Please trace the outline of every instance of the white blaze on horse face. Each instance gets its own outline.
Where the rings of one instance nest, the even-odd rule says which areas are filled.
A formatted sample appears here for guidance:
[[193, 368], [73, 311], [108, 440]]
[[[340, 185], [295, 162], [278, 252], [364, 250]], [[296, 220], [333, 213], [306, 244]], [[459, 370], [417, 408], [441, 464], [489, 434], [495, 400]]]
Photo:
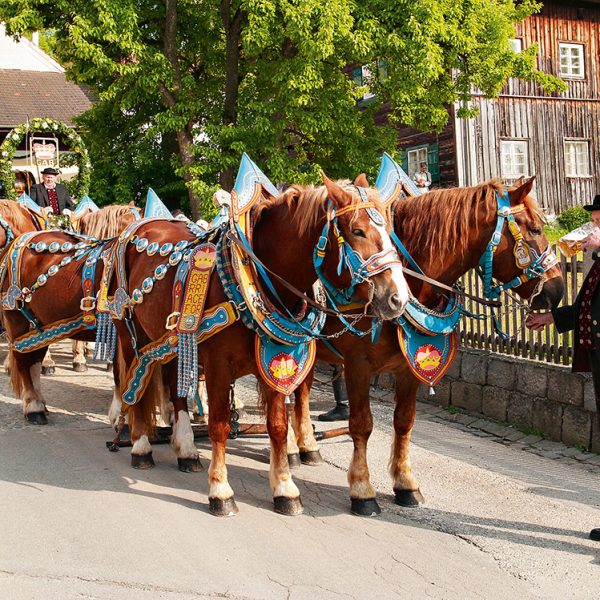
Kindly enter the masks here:
[[[402, 313], [409, 300], [410, 292], [405, 277], [404, 277], [402, 268], [399, 264], [394, 266], [390, 267], [391, 277], [396, 288], [397, 300], [398, 300], [393, 306], [390, 302], [390, 307], [395, 308], [399, 305], [401, 306], [399, 312]], [[384, 252], [391, 249], [396, 250], [389, 235], [384, 226], [377, 225], [373, 224], [376, 229], [380, 233], [382, 244], [382, 251]]]

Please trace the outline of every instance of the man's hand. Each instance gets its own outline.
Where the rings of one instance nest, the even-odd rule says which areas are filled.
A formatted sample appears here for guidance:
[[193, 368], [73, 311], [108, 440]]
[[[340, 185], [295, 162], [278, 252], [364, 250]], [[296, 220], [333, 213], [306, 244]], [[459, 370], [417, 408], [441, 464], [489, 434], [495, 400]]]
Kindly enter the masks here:
[[588, 236], [581, 241], [581, 244], [584, 249], [597, 250], [600, 246], [600, 228], [596, 228]]
[[535, 331], [540, 331], [544, 329], [544, 327], [553, 323], [553, 317], [551, 312], [547, 312], [543, 313], [533, 313], [529, 314], [525, 322], [526, 327]]

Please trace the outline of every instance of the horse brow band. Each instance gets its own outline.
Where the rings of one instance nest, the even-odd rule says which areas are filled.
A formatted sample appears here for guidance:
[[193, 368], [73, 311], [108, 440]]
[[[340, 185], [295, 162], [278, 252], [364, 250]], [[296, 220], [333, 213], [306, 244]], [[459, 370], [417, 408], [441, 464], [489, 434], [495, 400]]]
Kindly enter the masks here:
[[375, 204], [372, 202], [362, 202], [360, 203], [352, 204], [341, 209], [335, 211], [336, 217], [338, 217], [344, 214], [353, 210], [359, 209], [376, 208]]

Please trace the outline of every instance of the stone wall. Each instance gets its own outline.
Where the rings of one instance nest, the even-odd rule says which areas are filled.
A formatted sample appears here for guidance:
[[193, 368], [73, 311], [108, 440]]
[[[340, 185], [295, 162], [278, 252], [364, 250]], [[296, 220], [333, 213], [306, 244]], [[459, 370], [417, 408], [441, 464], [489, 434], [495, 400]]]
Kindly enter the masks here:
[[[506, 422], [528, 432], [542, 434], [549, 439], [562, 442], [571, 446], [579, 446], [600, 453], [600, 434], [592, 382], [589, 374], [571, 373], [570, 367], [542, 363], [521, 358], [513, 358], [488, 352], [461, 348], [448, 374], [435, 389], [435, 395], [431, 396], [425, 386], [420, 388], [419, 399], [446, 407], [452, 406], [473, 414], [480, 414], [497, 421]], [[390, 377], [381, 377], [379, 384], [385, 386], [391, 383]]]

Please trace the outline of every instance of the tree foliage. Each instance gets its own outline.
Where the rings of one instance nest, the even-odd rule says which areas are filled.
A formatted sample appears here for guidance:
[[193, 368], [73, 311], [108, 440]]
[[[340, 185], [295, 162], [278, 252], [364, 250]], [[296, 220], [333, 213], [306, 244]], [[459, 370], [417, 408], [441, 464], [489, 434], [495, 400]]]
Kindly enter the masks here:
[[[361, 170], [373, 173], [382, 149], [395, 152], [398, 121], [427, 130], [440, 130], [448, 120], [448, 107], [458, 100], [463, 117], [470, 115], [468, 102], [474, 88], [489, 96], [497, 95], [508, 77], [515, 76], [536, 81], [548, 91], [562, 90], [561, 82], [534, 69], [535, 46], [515, 55], [509, 40], [514, 36], [514, 23], [539, 10], [540, 4], [532, 0], [243, 0], [68, 0], [3, 0], [0, 16], [12, 34], [38, 29], [54, 29], [57, 53], [73, 80], [96, 88], [100, 100], [84, 119], [97, 178], [108, 196], [111, 187], [129, 197], [144, 176], [156, 174], [167, 187], [179, 177], [188, 185], [194, 214], [208, 211], [211, 192], [219, 185], [230, 188], [241, 153], [246, 150], [275, 181], [314, 181], [322, 170], [335, 177], [351, 177]], [[361, 86], [349, 77], [350, 65], [367, 65], [373, 76]], [[358, 108], [356, 100], [368, 90], [376, 95], [366, 108]], [[389, 110], [389, 121], [384, 124], [379, 116], [384, 108]], [[383, 66], [387, 76], [377, 77]]]

